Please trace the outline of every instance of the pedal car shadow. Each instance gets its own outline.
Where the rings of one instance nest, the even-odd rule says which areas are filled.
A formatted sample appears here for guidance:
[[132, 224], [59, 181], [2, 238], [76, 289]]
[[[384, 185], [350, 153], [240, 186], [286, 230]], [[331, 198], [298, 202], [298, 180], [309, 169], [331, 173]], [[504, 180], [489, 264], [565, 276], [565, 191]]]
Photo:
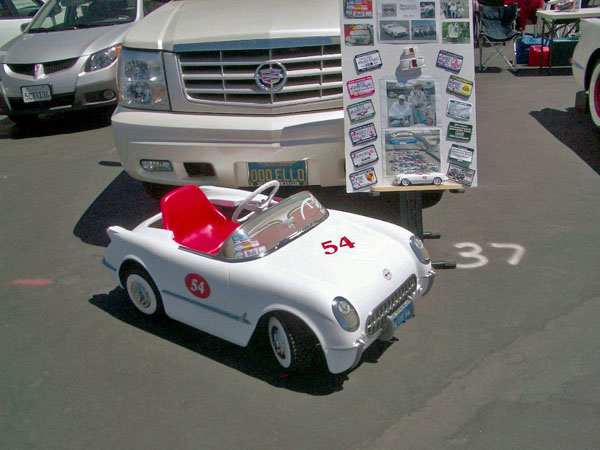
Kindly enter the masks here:
[[128, 229], [132, 229], [144, 220], [160, 210], [159, 201], [148, 196], [140, 183], [122, 171], [113, 181], [94, 201], [87, 209], [74, 227], [73, 233], [85, 243], [105, 247], [110, 243], [106, 230], [109, 226], [118, 225]]
[[[118, 287], [107, 294], [94, 295], [88, 302], [114, 317], [128, 324], [246, 374], [277, 387], [316, 396], [328, 395], [343, 389], [343, 384], [348, 378], [348, 373], [333, 375], [328, 372], [325, 366], [316, 366], [314, 372], [305, 374], [289, 375], [283, 371], [274, 359], [270, 348], [266, 339], [260, 342], [255, 338], [246, 349], [163, 316], [162, 318], [147, 317], [139, 313], [129, 300], [125, 290]], [[364, 355], [365, 362], [374, 362], [382, 351], [380, 346], [373, 345]]]

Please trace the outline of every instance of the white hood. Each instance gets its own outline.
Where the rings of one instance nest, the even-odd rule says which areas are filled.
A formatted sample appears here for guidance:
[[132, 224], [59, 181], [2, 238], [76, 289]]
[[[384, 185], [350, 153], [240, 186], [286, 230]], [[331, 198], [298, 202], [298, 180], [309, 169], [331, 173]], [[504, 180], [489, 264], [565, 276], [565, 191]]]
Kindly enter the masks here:
[[333, 36], [339, 36], [339, 0], [305, 0], [301, 1], [283, 0], [264, 0], [260, 2], [249, 2], [245, 0], [184, 0], [170, 2], [134, 26], [127, 35], [124, 42], [125, 46], [132, 48], [157, 49], [172, 51], [176, 45], [231, 41]]
[[[368, 227], [354, 216], [354, 220], [347, 220], [345, 212], [331, 211], [330, 217], [313, 229], [287, 245], [265, 257], [250, 263], [258, 273], [271, 273], [285, 280], [296, 280], [304, 292], [312, 292], [315, 297], [324, 297], [331, 299], [336, 296], [342, 296], [350, 300], [358, 310], [367, 311], [381, 302], [401, 285], [413, 273], [419, 277], [427, 273], [428, 267], [418, 263], [410, 247], [409, 241], [411, 233], [400, 229], [400, 233], [394, 236], [381, 230]], [[329, 241], [339, 249], [333, 254], [326, 254], [328, 250], [322, 245]], [[341, 238], [347, 238], [354, 247], [340, 246]], [[391, 272], [391, 279], [384, 278], [384, 270]]]

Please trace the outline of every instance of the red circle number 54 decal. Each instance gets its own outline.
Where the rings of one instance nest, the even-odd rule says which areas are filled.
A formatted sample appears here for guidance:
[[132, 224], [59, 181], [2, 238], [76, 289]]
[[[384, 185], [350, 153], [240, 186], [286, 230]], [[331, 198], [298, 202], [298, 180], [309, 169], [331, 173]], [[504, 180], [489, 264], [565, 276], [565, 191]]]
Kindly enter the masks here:
[[185, 284], [189, 292], [195, 296], [201, 298], [208, 298], [210, 295], [210, 287], [207, 281], [201, 276], [197, 274], [188, 274], [185, 278]]

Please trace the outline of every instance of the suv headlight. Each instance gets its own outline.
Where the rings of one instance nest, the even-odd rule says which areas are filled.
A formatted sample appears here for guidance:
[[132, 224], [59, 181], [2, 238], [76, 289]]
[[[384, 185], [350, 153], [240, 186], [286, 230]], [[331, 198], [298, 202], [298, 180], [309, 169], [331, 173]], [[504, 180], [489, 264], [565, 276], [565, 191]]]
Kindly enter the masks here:
[[332, 308], [334, 316], [342, 328], [347, 331], [352, 332], [357, 330], [360, 324], [360, 320], [357, 312], [350, 302], [346, 299], [342, 297], [335, 297], [332, 303]]
[[161, 52], [139, 51], [123, 49], [120, 54], [118, 68], [119, 101], [122, 106], [132, 108], [169, 110], [170, 106]]
[[410, 246], [413, 252], [416, 256], [419, 261], [423, 264], [429, 264], [430, 258], [428, 253], [421, 239], [413, 235], [410, 239]]
[[112, 64], [118, 57], [121, 45], [116, 45], [111, 47], [104, 49], [91, 55], [87, 60], [84, 68], [85, 72], [91, 72], [105, 68]]

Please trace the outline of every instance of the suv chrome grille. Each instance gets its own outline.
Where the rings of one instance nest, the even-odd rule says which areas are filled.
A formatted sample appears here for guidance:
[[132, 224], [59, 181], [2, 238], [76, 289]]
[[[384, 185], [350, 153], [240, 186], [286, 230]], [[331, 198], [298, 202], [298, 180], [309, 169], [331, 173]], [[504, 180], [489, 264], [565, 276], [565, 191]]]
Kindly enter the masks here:
[[393, 293], [371, 313], [369, 315], [367, 319], [367, 335], [372, 336], [378, 332], [383, 326], [386, 317], [393, 314], [407, 299], [415, 294], [417, 287], [417, 277], [413, 274]]
[[[186, 98], [191, 102], [236, 104], [268, 107], [292, 104], [342, 99], [342, 79], [341, 48], [339, 44], [324, 44], [293, 47], [257, 49], [232, 49], [197, 51], [184, 51], [177, 53], [177, 57]], [[272, 63], [283, 64], [287, 72], [287, 79], [283, 88], [276, 92], [267, 92], [259, 87], [255, 79], [255, 73], [261, 65], [268, 67]]]

